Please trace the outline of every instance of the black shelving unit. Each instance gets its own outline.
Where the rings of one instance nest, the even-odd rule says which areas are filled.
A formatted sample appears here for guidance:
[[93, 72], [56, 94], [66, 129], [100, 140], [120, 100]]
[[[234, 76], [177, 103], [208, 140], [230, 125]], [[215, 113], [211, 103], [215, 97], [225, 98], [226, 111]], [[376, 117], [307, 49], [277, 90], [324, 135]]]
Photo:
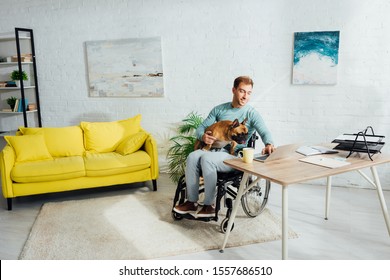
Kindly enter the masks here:
[[23, 114], [24, 126], [28, 128], [28, 123], [27, 116], [25, 100], [26, 100], [25, 95], [25, 90], [22, 77], [22, 70], [23, 72], [21, 57], [20, 35], [20, 31], [26, 34], [29, 34], [31, 47], [33, 68], [33, 72], [35, 84], [35, 101], [37, 106], [37, 110], [38, 126], [42, 128], [42, 123], [40, 106], [39, 93], [39, 87], [38, 83], [37, 72], [35, 52], [34, 37], [32, 29], [20, 28], [15, 28], [15, 35], [17, 52], [18, 62], [18, 66], [20, 81], [21, 89], [20, 87], [21, 92], [22, 110]]

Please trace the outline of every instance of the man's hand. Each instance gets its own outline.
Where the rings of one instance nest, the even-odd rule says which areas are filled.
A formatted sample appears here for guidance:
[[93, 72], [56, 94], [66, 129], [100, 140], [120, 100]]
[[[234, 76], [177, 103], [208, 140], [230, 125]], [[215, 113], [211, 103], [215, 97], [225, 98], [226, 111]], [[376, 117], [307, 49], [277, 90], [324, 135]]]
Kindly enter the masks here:
[[263, 154], [270, 154], [276, 150], [276, 149], [272, 144], [268, 144], [263, 148], [262, 153]]
[[202, 141], [207, 145], [211, 145], [218, 139], [213, 136], [212, 137], [212, 133], [211, 131], [207, 131], [203, 134], [202, 139]]

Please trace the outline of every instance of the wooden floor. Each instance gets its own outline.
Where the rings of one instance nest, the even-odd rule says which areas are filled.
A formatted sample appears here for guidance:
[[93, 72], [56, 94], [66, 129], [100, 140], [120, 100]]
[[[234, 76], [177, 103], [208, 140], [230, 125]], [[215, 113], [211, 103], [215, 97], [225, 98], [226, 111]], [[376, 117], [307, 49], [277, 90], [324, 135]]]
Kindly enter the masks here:
[[[299, 238], [289, 240], [289, 258], [301, 260], [315, 259], [330, 260], [342, 260], [346, 259], [359, 260], [390, 260], [390, 237], [387, 231], [377, 194], [375, 190], [336, 187], [332, 189], [330, 220], [324, 220], [325, 193], [325, 185], [300, 184], [289, 186], [289, 226], [299, 234]], [[143, 185], [138, 185], [130, 187], [126, 186], [116, 188], [101, 188], [101, 189], [35, 196], [14, 199], [13, 211], [6, 211], [6, 199], [0, 198], [0, 260], [17, 259], [21, 251], [40, 208], [43, 203], [51, 201], [60, 201], [131, 193]], [[215, 250], [186, 255], [175, 256], [167, 259], [230, 259], [234, 260], [245, 259], [281, 259], [281, 240], [265, 243], [225, 249], [224, 253]], [[281, 186], [272, 184], [268, 206], [274, 213], [281, 215]], [[167, 174], [162, 174], [158, 181], [158, 187], [162, 188], [171, 183]], [[390, 191], [383, 191], [389, 210], [390, 208]]]

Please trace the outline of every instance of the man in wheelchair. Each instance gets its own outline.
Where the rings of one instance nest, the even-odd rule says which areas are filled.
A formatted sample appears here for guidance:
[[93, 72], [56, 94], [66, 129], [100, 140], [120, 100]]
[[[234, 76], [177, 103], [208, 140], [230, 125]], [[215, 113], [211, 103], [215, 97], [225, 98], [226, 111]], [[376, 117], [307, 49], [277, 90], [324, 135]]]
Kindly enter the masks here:
[[[172, 210], [179, 214], [191, 214], [201, 218], [211, 217], [215, 216], [215, 208], [214, 203], [216, 191], [217, 175], [219, 172], [226, 173], [234, 171], [234, 169], [224, 164], [224, 160], [230, 159], [236, 157], [238, 151], [245, 147], [245, 143], [235, 147], [236, 155], [230, 155], [228, 147], [206, 151], [201, 149], [193, 151], [188, 157], [186, 163], [185, 177], [187, 190], [187, 201], [174, 207]], [[274, 152], [274, 147], [272, 137], [261, 116], [252, 106], [248, 105], [252, 93], [253, 85], [252, 78], [245, 76], [235, 78], [232, 90], [233, 96], [232, 102], [224, 103], [213, 108], [208, 116], [196, 131], [196, 137], [201, 140], [206, 144], [213, 144], [217, 139], [206, 132], [205, 129], [214, 123], [223, 120], [233, 120], [237, 119], [241, 122], [247, 119], [246, 124], [248, 131], [248, 135], [252, 135], [256, 131], [265, 145], [262, 151], [263, 154]], [[203, 206], [199, 211], [198, 207], [200, 180], [200, 175], [202, 175], [204, 182], [204, 197]]]

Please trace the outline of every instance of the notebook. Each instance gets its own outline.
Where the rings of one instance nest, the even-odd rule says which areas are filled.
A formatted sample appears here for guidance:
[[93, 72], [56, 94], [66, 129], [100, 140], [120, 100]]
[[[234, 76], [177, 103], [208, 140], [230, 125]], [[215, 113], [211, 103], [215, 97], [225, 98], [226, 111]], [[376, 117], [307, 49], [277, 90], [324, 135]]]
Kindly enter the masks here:
[[307, 157], [305, 158], [299, 159], [299, 161], [308, 163], [325, 167], [330, 168], [336, 168], [351, 164], [349, 163], [351, 162], [346, 161], [345, 158], [336, 158], [338, 157], [332, 158], [324, 157], [320, 155], [316, 155], [316, 156]]
[[296, 150], [297, 152], [306, 156], [324, 154], [329, 154], [338, 153], [338, 151], [332, 150], [332, 149], [320, 146], [301, 146]]
[[282, 159], [290, 157], [295, 154], [296, 149], [301, 145], [299, 144], [287, 144], [289, 145], [284, 145], [277, 147], [275, 151], [273, 153], [269, 154], [255, 154], [254, 159], [254, 160], [262, 162], [268, 162], [280, 159]]

